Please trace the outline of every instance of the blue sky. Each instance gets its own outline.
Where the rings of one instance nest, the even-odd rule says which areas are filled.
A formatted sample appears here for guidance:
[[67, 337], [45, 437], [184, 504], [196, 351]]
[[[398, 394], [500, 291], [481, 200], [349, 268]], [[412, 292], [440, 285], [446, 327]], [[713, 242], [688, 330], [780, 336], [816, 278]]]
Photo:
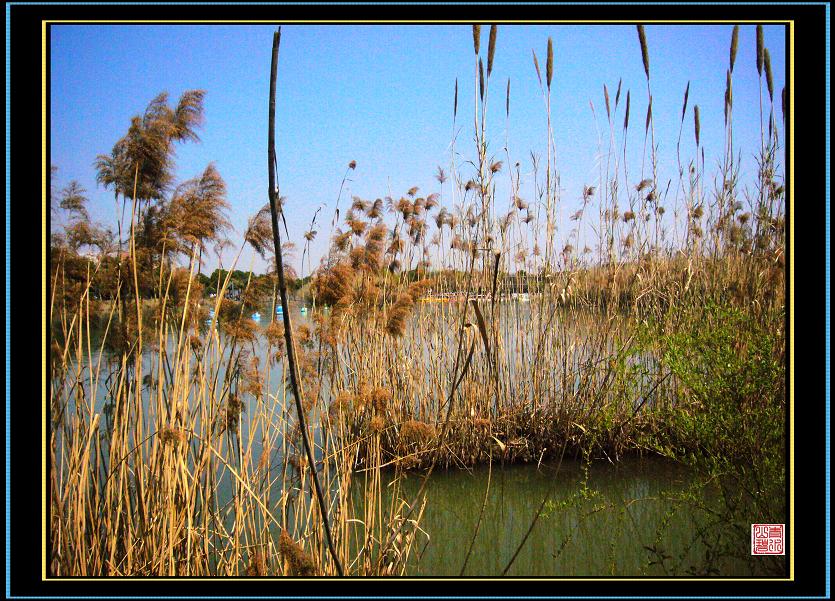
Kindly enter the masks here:
[[[340, 183], [350, 161], [357, 161], [339, 205], [345, 208], [354, 194], [368, 199], [402, 195], [414, 185], [424, 194], [438, 191], [450, 206], [450, 181], [441, 187], [433, 177], [438, 165], [449, 168], [454, 82], [459, 81], [456, 160], [464, 180], [470, 177], [465, 161], [476, 157], [472, 133], [474, 53], [470, 24], [444, 26], [368, 25], [283, 25], [278, 72], [277, 145], [281, 194], [287, 197], [286, 214], [291, 239], [299, 244], [317, 207], [322, 206], [312, 251], [314, 268], [326, 248], [326, 239]], [[51, 163], [58, 167], [59, 187], [75, 179], [88, 191], [91, 218], [115, 227], [113, 195], [95, 184], [95, 155], [108, 152], [150, 100], [161, 91], [169, 91], [173, 102], [187, 89], [201, 88], [207, 91], [201, 142], [177, 147], [177, 181], [196, 176], [212, 161], [227, 182], [234, 243], [239, 246], [247, 219], [267, 201], [266, 145], [269, 72], [273, 26], [229, 25], [52, 25], [51, 33]], [[520, 161], [524, 182], [521, 196], [532, 196], [530, 152], [545, 156], [547, 135], [544, 106], [530, 52], [535, 49], [544, 72], [547, 38], [553, 37], [555, 61], [551, 103], [563, 208], [561, 236], [568, 234], [568, 216], [578, 207], [583, 184], [598, 185], [599, 167], [598, 126], [606, 137], [603, 85], [607, 84], [613, 104], [619, 77], [624, 82], [616, 132], [621, 129], [625, 91], [631, 89], [630, 178], [639, 181], [647, 96], [638, 38], [634, 25], [500, 25], [491, 82], [487, 129], [491, 152], [507, 163], [504, 148], [507, 133], [511, 162]], [[692, 106], [699, 104], [707, 173], [715, 172], [723, 147], [723, 101], [732, 25], [647, 25], [660, 182], [677, 177], [675, 153], [684, 88], [690, 80], [690, 98], [682, 139], [682, 160], [694, 154]], [[755, 62], [755, 24], [740, 27], [739, 49], [734, 74], [734, 141], [742, 153], [741, 182], [751, 184], [760, 137], [758, 77]], [[765, 26], [765, 44], [772, 56], [777, 120], [781, 123], [779, 94], [785, 83], [785, 27]], [[246, 248], [237, 268], [264, 271], [264, 263]], [[504, 109], [507, 78], [511, 79], [509, 131]], [[507, 188], [497, 187], [497, 205], [506, 206]], [[482, 55], [486, 55], [488, 26], [482, 26]], [[208, 257], [204, 273], [218, 267], [218, 258]], [[228, 268], [237, 248], [222, 255], [223, 265]], [[597, 115], [597, 125], [588, 102], [592, 101]]]

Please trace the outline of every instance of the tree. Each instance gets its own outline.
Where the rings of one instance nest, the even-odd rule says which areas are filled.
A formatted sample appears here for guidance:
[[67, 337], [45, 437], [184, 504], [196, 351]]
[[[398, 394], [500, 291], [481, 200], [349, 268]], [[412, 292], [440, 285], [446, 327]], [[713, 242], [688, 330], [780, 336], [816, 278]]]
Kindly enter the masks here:
[[72, 180], [66, 187], [62, 189], [60, 196], [60, 207], [68, 212], [74, 221], [89, 221], [89, 216], [86, 207], [87, 200], [86, 191], [76, 180]]

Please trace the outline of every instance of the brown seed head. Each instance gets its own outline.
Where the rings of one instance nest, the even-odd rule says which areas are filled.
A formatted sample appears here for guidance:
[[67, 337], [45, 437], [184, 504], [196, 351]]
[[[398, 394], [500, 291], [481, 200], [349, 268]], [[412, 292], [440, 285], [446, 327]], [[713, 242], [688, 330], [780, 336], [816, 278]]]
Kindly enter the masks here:
[[762, 25], [757, 25], [756, 30], [756, 62], [758, 74], [761, 76], [763, 67], [764, 55], [764, 38], [763, 29]]
[[739, 26], [735, 25], [733, 29], [730, 50], [730, 70], [732, 73], [734, 66], [735, 62], [737, 53], [738, 44]]
[[506, 116], [509, 117], [509, 111], [510, 89], [510, 79], [509, 77], [507, 81], [506, 98]]
[[300, 545], [289, 536], [286, 531], [282, 531], [279, 540], [279, 550], [287, 562], [290, 574], [294, 576], [310, 576], [315, 575], [315, 565], [312, 560], [303, 550]]
[[769, 96], [771, 101], [773, 102], [773, 82], [771, 64], [770, 57], [770, 53], [766, 47], [763, 52], [764, 52], [764, 63], [766, 75], [766, 79]]
[[494, 57], [496, 40], [497, 32], [497, 25], [493, 24], [490, 29], [488, 47], [488, 59], [487, 74], [488, 79], [492, 71], [493, 61]]
[[624, 121], [624, 130], [628, 129], [630, 110], [630, 92], [628, 89], [627, 94], [626, 105]]
[[550, 36], [548, 39], [547, 51], [546, 72], [546, 80], [549, 91], [551, 87], [552, 78], [553, 74], [553, 44]]
[[479, 70], [478, 74], [479, 80], [479, 94], [482, 101], [484, 100], [485, 80], [484, 76], [483, 63], [480, 57], [479, 60]]
[[604, 91], [604, 95], [605, 105], [607, 115], [607, 119], [610, 119], [610, 103], [608, 90], [606, 84], [604, 83], [603, 87]]
[[533, 60], [536, 72], [540, 86], [541, 86], [542, 82], [540, 68], [539, 66], [537, 57], [534, 50], [532, 48], [532, 52]]
[[785, 87], [782, 88], [781, 97], [781, 102], [782, 116], [785, 121], [786, 113], [786, 91]]
[[649, 61], [648, 48], [644, 29], [643, 25], [637, 25], [637, 29], [641, 48], [642, 56], [643, 63], [647, 79], [649, 79]]
[[458, 95], [458, 82], [457, 77], [455, 81], [454, 94], [454, 119], [457, 115]]
[[697, 147], [699, 146], [700, 142], [700, 125], [699, 106], [694, 104], [694, 125], [695, 139]]
[[475, 54], [478, 55], [480, 50], [480, 25], [473, 25], [472, 28], [473, 34], [473, 38]]

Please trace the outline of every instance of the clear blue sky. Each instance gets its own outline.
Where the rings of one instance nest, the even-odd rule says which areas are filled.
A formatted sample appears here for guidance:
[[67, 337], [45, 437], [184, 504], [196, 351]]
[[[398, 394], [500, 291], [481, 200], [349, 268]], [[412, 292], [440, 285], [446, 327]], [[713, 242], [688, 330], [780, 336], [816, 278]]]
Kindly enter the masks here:
[[[471, 26], [287, 25], [282, 27], [277, 96], [277, 148], [281, 194], [287, 197], [286, 214], [291, 239], [301, 246], [302, 236], [316, 208], [322, 205], [313, 252], [313, 267], [326, 250], [326, 240], [340, 183], [350, 160], [358, 161], [339, 203], [345, 208], [354, 194], [368, 199], [402, 195], [414, 185], [424, 194], [440, 191], [450, 206], [450, 181], [441, 188], [434, 177], [438, 165], [449, 168], [454, 81], [459, 80], [457, 164], [476, 157], [472, 138], [474, 57]], [[127, 130], [131, 116], [139, 114], [157, 93], [168, 90], [174, 103], [185, 89], [205, 88], [205, 122], [199, 144], [180, 145], [177, 150], [177, 181], [195, 176], [213, 161], [227, 183], [234, 243], [239, 246], [247, 219], [267, 201], [266, 149], [268, 94], [272, 26], [56, 25], [51, 29], [51, 163], [57, 166], [59, 187], [76, 178], [88, 191], [92, 219], [116, 226], [112, 193], [96, 186], [93, 162], [97, 154], [106, 153]], [[613, 104], [619, 77], [624, 81], [616, 132], [621, 129], [625, 91], [631, 89], [630, 178], [638, 182], [647, 102], [646, 84], [635, 26], [500, 25], [490, 91], [487, 134], [497, 159], [505, 160], [505, 86], [511, 78], [509, 145], [512, 162], [519, 161], [526, 180], [521, 195], [531, 198], [531, 151], [545, 157], [547, 135], [544, 110], [530, 51], [536, 50], [544, 75], [547, 38], [553, 37], [555, 60], [552, 100], [553, 125], [562, 187], [561, 236], [569, 231], [568, 215], [578, 207], [583, 184], [598, 185], [598, 132], [588, 101], [593, 102], [601, 130], [606, 134], [603, 83], [607, 84]], [[683, 161], [694, 153], [692, 106], [699, 104], [707, 173], [713, 173], [723, 149], [723, 101], [732, 25], [647, 26], [660, 183], [677, 177], [675, 149], [685, 85], [690, 81], [690, 99], [682, 139]], [[734, 80], [734, 140], [742, 155], [742, 184], [752, 181], [760, 134], [754, 24], [741, 26]], [[785, 82], [785, 28], [765, 26], [765, 42], [772, 59], [777, 121], [781, 123], [779, 94]], [[263, 271], [265, 264], [247, 248], [237, 268]], [[497, 206], [506, 207], [507, 188], [498, 187]], [[482, 26], [482, 54], [486, 56], [488, 26]], [[202, 271], [211, 272], [219, 263], [212, 256]], [[235, 251], [226, 251], [222, 263], [228, 268]]]

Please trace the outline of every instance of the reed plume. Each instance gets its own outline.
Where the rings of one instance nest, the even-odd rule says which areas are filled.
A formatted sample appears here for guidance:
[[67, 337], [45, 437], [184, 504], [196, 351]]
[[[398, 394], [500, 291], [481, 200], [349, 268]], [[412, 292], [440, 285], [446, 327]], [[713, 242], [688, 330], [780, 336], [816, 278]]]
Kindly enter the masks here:
[[786, 112], [786, 91], [785, 87], [783, 87], [781, 93], [781, 110], [783, 119], [785, 122]]
[[627, 91], [626, 104], [624, 120], [624, 124], [623, 127], [624, 131], [628, 130], [629, 119], [630, 113], [630, 90]]
[[475, 54], [478, 55], [480, 50], [480, 35], [481, 25], [473, 25], [472, 27], [474, 47]]
[[479, 80], [479, 95], [483, 103], [484, 98], [485, 82], [484, 74], [483, 65], [481, 58], [479, 58], [478, 68], [479, 70], [478, 74]]
[[643, 64], [645, 73], [648, 80], [650, 75], [649, 68], [649, 58], [647, 42], [644, 27], [643, 25], [637, 25], [637, 28], [639, 39], [642, 55]]
[[491, 75], [492, 71], [495, 48], [497, 32], [497, 25], [493, 24], [490, 29], [488, 47], [488, 55], [487, 78]]
[[542, 82], [540, 69], [537, 57], [534, 50], [532, 49], [533, 62], [534, 62], [535, 69], [538, 79], [540, 86], [542, 85]]
[[762, 74], [764, 58], [764, 34], [762, 25], [757, 25], [756, 30], [756, 63], [759, 76], [763, 75]]
[[767, 87], [770, 99], [773, 103], [773, 82], [771, 64], [770, 57], [770, 53], [766, 47], [763, 51], [764, 62], [766, 77]]
[[391, 336], [398, 337], [404, 335], [406, 322], [415, 304], [431, 283], [429, 280], [421, 280], [412, 284], [400, 295], [395, 303], [390, 309], [385, 329]]
[[695, 139], [697, 147], [699, 146], [700, 142], [700, 113], [698, 105], [694, 105], [694, 125]]
[[731, 42], [730, 49], [730, 68], [731, 74], [733, 71], [737, 53], [738, 45], [739, 26], [735, 25], [733, 29]]
[[607, 117], [607, 120], [611, 120], [610, 107], [610, 102], [608, 90], [606, 84], [603, 84], [604, 98]]
[[308, 554], [306, 554], [298, 543], [289, 536], [285, 530], [282, 530], [279, 540], [279, 550], [286, 560], [289, 570], [290, 576], [312, 576], [316, 574], [315, 564]]
[[547, 50], [546, 73], [546, 80], [549, 91], [551, 87], [552, 78], [553, 74], [553, 45], [551, 37], [548, 38]]

